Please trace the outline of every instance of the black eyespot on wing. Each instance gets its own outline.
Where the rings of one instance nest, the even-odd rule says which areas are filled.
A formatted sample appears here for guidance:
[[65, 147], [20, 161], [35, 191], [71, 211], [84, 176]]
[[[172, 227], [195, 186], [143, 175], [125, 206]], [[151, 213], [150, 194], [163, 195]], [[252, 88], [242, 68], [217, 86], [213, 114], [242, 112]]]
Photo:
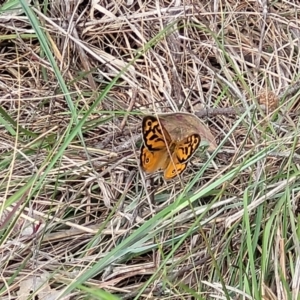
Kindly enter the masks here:
[[150, 162], [151, 158], [149, 156], [149, 151], [148, 153], [147, 149], [144, 144], [143, 144], [140, 151], [140, 165], [144, 171], [145, 168], [143, 167], [147, 167], [147, 166]]
[[152, 116], [145, 116], [142, 121], [142, 128], [143, 132], [144, 132], [148, 133], [146, 132], [153, 130], [154, 126], [157, 121], [157, 118], [156, 118]]

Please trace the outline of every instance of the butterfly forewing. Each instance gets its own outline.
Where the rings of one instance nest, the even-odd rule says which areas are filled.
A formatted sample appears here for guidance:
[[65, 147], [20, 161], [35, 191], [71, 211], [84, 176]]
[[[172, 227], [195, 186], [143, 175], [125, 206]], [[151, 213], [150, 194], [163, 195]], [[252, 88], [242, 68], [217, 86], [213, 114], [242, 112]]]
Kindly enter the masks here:
[[156, 117], [151, 116], [147, 116], [143, 118], [142, 126], [144, 143], [146, 147], [147, 147], [149, 151], [158, 151], [166, 148], [166, 145], [169, 145], [171, 142], [171, 138], [169, 134], [165, 128], [161, 125]]
[[200, 144], [201, 139], [199, 134], [193, 134], [178, 142], [175, 149], [174, 148], [174, 152], [172, 155], [170, 162], [165, 171], [164, 174], [165, 179], [169, 180], [179, 175], [186, 169], [188, 162], [189, 159], [193, 156]]
[[195, 152], [198, 148], [200, 144], [201, 140], [201, 139], [199, 134], [192, 134], [178, 143], [176, 148], [175, 151], [177, 159], [179, 163], [184, 163], [186, 162], [193, 156]]
[[140, 156], [141, 166], [144, 171], [148, 173], [152, 173], [160, 169], [166, 169], [168, 165], [169, 161], [168, 148], [175, 148], [175, 145], [173, 145], [169, 134], [163, 126], [159, 122], [157, 118], [151, 116], [147, 116], [143, 118], [142, 127], [142, 131], [144, 143], [142, 146]]

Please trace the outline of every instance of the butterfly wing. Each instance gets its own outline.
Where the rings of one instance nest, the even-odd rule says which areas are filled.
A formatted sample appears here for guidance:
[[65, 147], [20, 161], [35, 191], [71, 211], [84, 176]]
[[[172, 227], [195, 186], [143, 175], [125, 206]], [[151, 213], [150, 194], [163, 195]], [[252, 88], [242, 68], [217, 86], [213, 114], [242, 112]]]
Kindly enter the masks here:
[[163, 126], [164, 125], [160, 124], [157, 118], [153, 116], [147, 116], [143, 118], [142, 125], [142, 133], [145, 146], [147, 147], [149, 151], [156, 151], [160, 150], [168, 148], [167, 147], [171, 142], [171, 138], [168, 132]]
[[186, 169], [188, 161], [195, 153], [199, 146], [201, 141], [200, 135], [198, 134], [193, 134], [183, 139], [183, 140], [177, 143], [174, 151], [172, 155], [172, 158], [164, 172], [164, 176], [166, 180], [171, 179], [180, 174]]
[[144, 144], [141, 149], [140, 160], [142, 169], [147, 173], [152, 173], [160, 169], [165, 169], [168, 165], [169, 164], [168, 157], [168, 152], [164, 150], [154, 151], [149, 151], [147, 147]]
[[141, 149], [140, 159], [140, 163], [143, 170], [148, 173], [152, 173], [160, 169], [166, 169], [169, 163], [168, 147], [171, 143], [171, 138], [169, 134], [162, 124], [160, 124], [157, 118], [153, 116], [147, 116], [143, 118], [142, 127], [142, 132], [144, 143]]
[[167, 180], [169, 180], [180, 174], [186, 169], [187, 165], [187, 163], [181, 163], [179, 162], [175, 153], [173, 153], [172, 158], [169, 163], [167, 167], [164, 172], [164, 178]]

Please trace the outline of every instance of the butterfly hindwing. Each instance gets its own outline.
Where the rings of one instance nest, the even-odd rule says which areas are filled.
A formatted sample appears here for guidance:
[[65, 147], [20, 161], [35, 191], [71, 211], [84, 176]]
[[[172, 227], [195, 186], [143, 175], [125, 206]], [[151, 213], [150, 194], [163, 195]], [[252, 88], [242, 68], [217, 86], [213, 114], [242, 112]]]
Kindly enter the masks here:
[[144, 171], [148, 173], [152, 173], [160, 169], [162, 169], [166, 168], [167, 160], [167, 153], [163, 151], [155, 151], [151, 152], [143, 143], [141, 150], [140, 158], [141, 166]]

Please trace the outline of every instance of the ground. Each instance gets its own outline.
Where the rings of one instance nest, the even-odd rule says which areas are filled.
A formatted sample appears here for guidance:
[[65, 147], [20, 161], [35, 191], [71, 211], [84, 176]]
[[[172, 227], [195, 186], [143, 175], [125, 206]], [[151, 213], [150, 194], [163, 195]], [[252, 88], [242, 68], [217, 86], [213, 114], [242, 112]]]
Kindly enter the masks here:
[[[0, 9], [0, 85], [1, 91], [0, 122], [1, 178], [0, 211], [0, 288], [0, 299], [121, 299], [300, 299], [299, 194], [299, 36], [299, 2], [275, 1], [91, 1], [22, 1], [13, 10], [6, 1]], [[171, 134], [174, 128], [187, 128], [188, 135], [199, 134], [202, 143], [182, 173], [167, 181], [162, 172], [144, 172], [140, 160], [140, 149], [145, 139], [141, 121], [146, 115], [154, 116], [171, 136], [173, 152], [183, 138]], [[173, 119], [164, 119], [165, 113], [177, 113]], [[195, 126], [187, 113], [198, 117]]]

